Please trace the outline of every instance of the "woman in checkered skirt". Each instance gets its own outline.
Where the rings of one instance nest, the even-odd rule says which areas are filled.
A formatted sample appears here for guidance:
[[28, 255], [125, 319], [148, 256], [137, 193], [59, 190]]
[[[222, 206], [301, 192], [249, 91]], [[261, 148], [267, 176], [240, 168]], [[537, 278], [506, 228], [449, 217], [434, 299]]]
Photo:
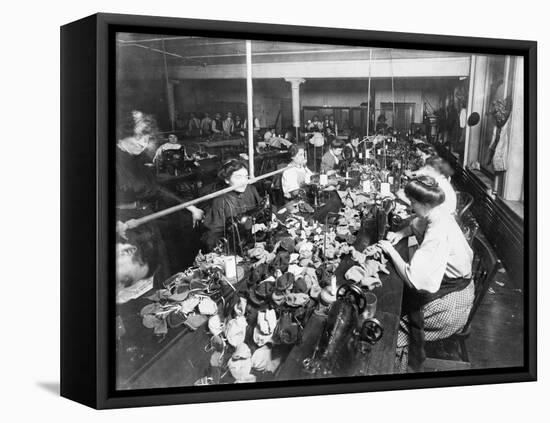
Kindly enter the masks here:
[[[455, 219], [442, 205], [445, 199], [445, 194], [433, 177], [424, 175], [414, 178], [405, 188], [405, 192], [417, 217], [412, 221], [411, 225], [398, 232], [389, 232], [386, 240], [380, 241], [380, 246], [392, 260], [397, 271], [405, 283], [402, 312], [397, 345], [397, 365], [399, 370], [407, 372], [407, 367], [414, 371], [421, 370], [425, 357], [424, 342], [445, 338], [461, 330], [466, 323], [474, 298], [474, 285], [471, 279], [471, 272], [473, 253]], [[407, 264], [393, 246], [402, 239], [412, 235], [416, 236], [419, 246]]]

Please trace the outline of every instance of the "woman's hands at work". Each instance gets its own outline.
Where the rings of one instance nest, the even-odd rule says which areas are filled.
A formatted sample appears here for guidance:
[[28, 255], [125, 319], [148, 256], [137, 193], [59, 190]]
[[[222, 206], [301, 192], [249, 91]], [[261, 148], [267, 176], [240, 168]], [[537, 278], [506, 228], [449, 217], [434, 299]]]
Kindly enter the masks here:
[[399, 275], [403, 280], [408, 281], [406, 271], [407, 263], [403, 259], [389, 240], [381, 240], [377, 244], [382, 250], [386, 254], [387, 254], [393, 263], [395, 269]]
[[404, 234], [400, 231], [396, 232], [390, 232], [392, 231], [388, 232], [385, 239], [391, 243], [391, 245], [395, 245], [404, 238]]
[[395, 194], [398, 200], [407, 205], [410, 206], [411, 203], [409, 199], [406, 195], [404, 191], [404, 189], [400, 188]]
[[379, 247], [381, 248], [383, 252], [387, 254], [391, 257], [392, 257], [394, 253], [396, 253], [393, 243], [387, 240], [380, 240], [378, 243]]
[[198, 208], [195, 206], [190, 206], [186, 209], [191, 213], [193, 221], [193, 227], [196, 227], [204, 218], [204, 214], [205, 214], [203, 210]]
[[126, 222], [117, 221], [116, 225], [116, 229], [117, 235], [124, 239], [127, 239], [126, 234], [126, 232], [128, 228], [128, 226]]
[[124, 239], [127, 240], [127, 231], [134, 228], [138, 226], [136, 222], [136, 219], [129, 219], [129, 220], [125, 222], [117, 221], [116, 227], [116, 231], [119, 236]]

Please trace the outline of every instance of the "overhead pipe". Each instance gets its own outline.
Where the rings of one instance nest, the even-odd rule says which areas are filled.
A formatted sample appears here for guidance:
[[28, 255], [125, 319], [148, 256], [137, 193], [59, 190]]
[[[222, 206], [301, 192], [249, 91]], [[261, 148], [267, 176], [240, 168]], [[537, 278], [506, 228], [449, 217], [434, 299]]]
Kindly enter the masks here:
[[[151, 214], [137, 219], [131, 219], [126, 222], [127, 229], [132, 229], [149, 222], [174, 213], [180, 211], [197, 204], [220, 196], [233, 191], [240, 186], [231, 186], [226, 188], [189, 201]], [[287, 167], [270, 172], [248, 180], [247, 184], [253, 184], [259, 181], [281, 173], [292, 167], [287, 165]]]
[[[288, 55], [326, 53], [339, 53], [362, 52], [371, 51], [372, 49], [355, 48], [351, 49], [313, 50], [291, 51], [261, 52], [252, 53], [252, 56]], [[192, 60], [193, 59], [219, 58], [224, 57], [241, 57], [246, 56], [246, 53], [237, 53], [214, 55], [186, 56], [182, 56], [175, 53], [167, 52], [165, 54], [175, 57]], [[136, 42], [123, 42], [122, 46], [134, 46], [146, 49], [160, 53], [164, 53], [163, 50], [157, 49], [149, 46], [141, 45]], [[235, 44], [234, 42], [229, 44]]]

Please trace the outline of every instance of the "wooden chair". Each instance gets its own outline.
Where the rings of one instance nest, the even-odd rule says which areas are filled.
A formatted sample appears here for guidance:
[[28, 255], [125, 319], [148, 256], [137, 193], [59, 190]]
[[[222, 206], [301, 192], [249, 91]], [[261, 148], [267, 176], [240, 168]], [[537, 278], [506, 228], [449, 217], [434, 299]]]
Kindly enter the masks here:
[[465, 213], [472, 205], [474, 201], [473, 197], [470, 193], [461, 191], [456, 192], [457, 197], [457, 201], [456, 216], [458, 221], [461, 222]]
[[464, 235], [470, 246], [473, 246], [473, 242], [479, 230], [479, 225], [476, 219], [470, 214], [466, 214], [468, 215], [463, 216], [462, 221], [457, 221]]
[[479, 236], [476, 236], [473, 241], [474, 258], [472, 268], [472, 275], [475, 286], [475, 294], [473, 304], [465, 326], [461, 331], [448, 338], [441, 340], [426, 342], [426, 352], [427, 358], [424, 364], [425, 371], [457, 370], [471, 368], [468, 352], [466, 346], [466, 341], [470, 334], [470, 329], [472, 321], [488, 289], [495, 279], [498, 271], [502, 266], [501, 262], [495, 254], [487, 241]]

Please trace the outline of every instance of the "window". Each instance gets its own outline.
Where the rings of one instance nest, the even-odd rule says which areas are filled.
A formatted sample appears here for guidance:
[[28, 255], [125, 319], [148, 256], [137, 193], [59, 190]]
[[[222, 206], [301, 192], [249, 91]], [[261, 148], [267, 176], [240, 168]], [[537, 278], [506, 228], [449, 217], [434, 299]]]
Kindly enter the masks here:
[[469, 83], [471, 91], [468, 100], [468, 116], [475, 112], [479, 114], [479, 123], [469, 122], [466, 131], [466, 149], [464, 164], [472, 170], [482, 172], [491, 179], [493, 192], [506, 201], [523, 202], [523, 149], [524, 143], [523, 116], [523, 58], [514, 56], [472, 56], [471, 74]]

